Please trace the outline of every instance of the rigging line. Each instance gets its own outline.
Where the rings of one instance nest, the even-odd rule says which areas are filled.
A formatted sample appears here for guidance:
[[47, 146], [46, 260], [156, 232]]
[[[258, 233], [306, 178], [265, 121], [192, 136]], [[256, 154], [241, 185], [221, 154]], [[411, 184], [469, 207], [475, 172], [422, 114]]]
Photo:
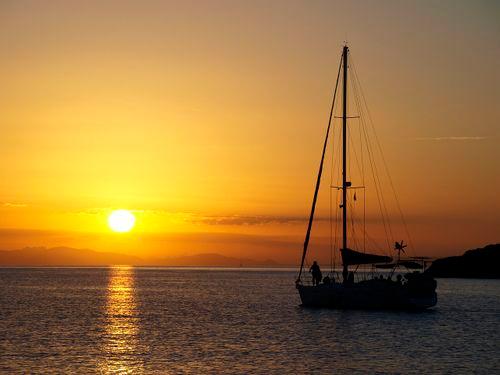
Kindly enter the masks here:
[[[368, 158], [371, 167], [372, 175], [374, 182], [376, 194], [379, 205], [381, 216], [387, 243], [388, 249], [392, 248], [389, 242], [389, 234], [387, 230], [388, 224], [385, 216], [387, 215], [387, 210], [385, 206], [385, 201], [383, 201], [382, 191], [381, 193], [382, 187], [380, 181], [378, 177], [378, 173], [371, 145], [369, 141], [366, 124], [364, 120], [364, 114], [361, 118], [361, 121], [363, 133], [365, 139]], [[360, 103], [357, 86], [358, 85], [354, 85], [355, 89], [353, 90], [356, 103], [361, 114], [364, 110]], [[389, 233], [391, 231], [389, 225]]]
[[[378, 140], [376, 132], [366, 100], [363, 97], [365, 106], [364, 108], [361, 102], [361, 97], [360, 93], [363, 94], [361, 84], [358, 77], [356, 73], [356, 68], [354, 64], [353, 65], [354, 80], [356, 88], [356, 96], [360, 104], [360, 108], [363, 113], [365, 112], [365, 107], [368, 114], [369, 120], [371, 120], [371, 127], [376, 139], [378, 148], [383, 160], [383, 155], [380, 143]], [[391, 235], [391, 240], [394, 241], [394, 236], [392, 232], [392, 227], [389, 218], [390, 215], [385, 202], [385, 198], [383, 194], [381, 194], [381, 198], [386, 217], [390, 235]], [[374, 163], [376, 173], [376, 177], [381, 191], [382, 192], [383, 188], [381, 183], [380, 176], [378, 172], [378, 168], [376, 163]], [[367, 147], [368, 145], [374, 161], [375, 159], [375, 154], [370, 144], [367, 140]], [[388, 170], [386, 163], [384, 161], [384, 165], [386, 169], [387, 174]], [[364, 115], [363, 117], [363, 122], [366, 130], [366, 122], [364, 122]], [[368, 134], [367, 129], [365, 134]]]
[[351, 212], [350, 218], [351, 220], [351, 231], [354, 235], [355, 231], [354, 224], [356, 216], [354, 203], [353, 202], [351, 198], [351, 194], [348, 190], [348, 196], [349, 200], [348, 202], [348, 206]]
[[[361, 171], [361, 167], [358, 158], [355, 145], [352, 134], [353, 133], [352, 128], [352, 126], [350, 126], [351, 132], [350, 130], [348, 134], [349, 150], [352, 150], [356, 164], [357, 167], [359, 171]], [[353, 79], [354, 78], [350, 77], [350, 88], [354, 90], [354, 84]], [[349, 176], [353, 176], [351, 174], [351, 160], [352, 158], [350, 156], [349, 161]], [[355, 118], [360, 119], [360, 115]], [[361, 185], [364, 186], [364, 185], [365, 184]]]
[[380, 246], [379, 245], [376, 240], [369, 235], [367, 231], [366, 233], [366, 237], [370, 246], [373, 250], [374, 251], [380, 252], [381, 250]]
[[[333, 249], [337, 249], [339, 238], [339, 232], [340, 212], [339, 208], [340, 202], [340, 196], [339, 191], [335, 190], [335, 199], [334, 220], [334, 240]], [[336, 265], [337, 256], [337, 252], [335, 250], [333, 254], [335, 265]], [[335, 174], [336, 179], [337, 183], [340, 178], [340, 174]], [[330, 190], [333, 194], [333, 189], [330, 188]], [[339, 131], [339, 136], [340, 138], [341, 134]], [[336, 170], [334, 167], [334, 171]]]
[[332, 273], [333, 271], [334, 264], [333, 253], [333, 222], [332, 218], [333, 206], [332, 208], [333, 203], [332, 194], [333, 194], [332, 189], [329, 189], [329, 206], [330, 204], [329, 211], [329, 219], [330, 239], [330, 269]]
[[[376, 132], [375, 129], [373, 131], [380, 151], [386, 172], [388, 176], [392, 191], [395, 197], [397, 207], [402, 221], [405, 229], [405, 234], [407, 235], [410, 246], [414, 251], [415, 249], [412, 239], [410, 235], [404, 215], [400, 204], [398, 195], [393, 183], [392, 177], [390, 173]], [[372, 117], [363, 91], [361, 85], [360, 86], [361, 95], [365, 104], [369, 118], [372, 128], [374, 128]], [[353, 65], [353, 69], [356, 80], [359, 82], [359, 78], [354, 64]], [[351, 62], [353, 62], [352, 57], [351, 53]]]
[[370, 235], [368, 231], [366, 231], [366, 237], [369, 243], [371, 243], [372, 246], [374, 250], [381, 251], [382, 249], [379, 243]]
[[335, 130], [335, 121], [334, 121], [332, 133], [332, 148], [330, 176], [330, 186], [329, 190], [330, 204], [330, 272], [332, 275], [335, 267], [336, 260], [335, 253], [334, 249], [336, 248], [336, 237], [337, 201], [338, 197], [335, 194], [335, 207], [334, 209], [333, 189], [331, 189], [335, 176], [335, 167], [337, 159], [335, 153], [337, 149], [336, 147]]
[[381, 250], [377, 243], [375, 239], [371, 238], [367, 233], [367, 237], [372, 246], [374, 251], [379, 251]]
[[[340, 207], [339, 207], [341, 199], [341, 195], [339, 190], [334, 191], [336, 195], [335, 216], [335, 239], [334, 248], [336, 249], [341, 246], [340, 245], [339, 240], [340, 242], [340, 224], [341, 218]], [[340, 174], [337, 174], [337, 184], [341, 183], [340, 182]], [[337, 252], [334, 252], [334, 258], [336, 262], [337, 256]], [[339, 133], [339, 139], [340, 137], [340, 131]], [[340, 155], [340, 150], [339, 153]]]
[[[376, 181], [376, 188], [378, 182], [378, 187], [380, 191], [380, 196], [382, 204], [380, 207], [383, 221], [385, 226], [387, 222], [387, 228], [389, 229], [389, 233], [393, 242], [394, 240], [394, 236], [392, 231], [392, 227], [389, 218], [389, 212], [387, 208], [384, 195], [381, 193], [383, 189], [378, 171], [377, 165], [374, 161], [373, 165], [375, 170]], [[364, 113], [364, 109], [362, 105], [360, 100], [359, 91], [360, 87], [358, 87], [359, 79], [353, 83], [356, 87], [355, 97], [362, 113]], [[369, 150], [369, 154], [375, 161], [375, 155], [371, 147], [371, 143], [367, 140], [367, 147]], [[363, 115], [362, 123], [363, 123], [365, 133], [367, 128], [365, 123]], [[392, 247], [388, 244], [389, 249]], [[353, 65], [353, 71], [355, 68]]]
[[[332, 204], [332, 195], [333, 193], [331, 187], [329, 190], [329, 219], [330, 241], [330, 269], [332, 273], [333, 263], [333, 228], [332, 215], [333, 209]], [[333, 126], [332, 133], [332, 160], [331, 164], [333, 165], [334, 157], [333, 159], [334, 151], [334, 130], [335, 126]], [[333, 181], [333, 169], [331, 169], [330, 172], [330, 187]]]
[[303, 270], [304, 260], [306, 255], [309, 242], [316, 204], [321, 178], [325, 153], [328, 142], [328, 138], [330, 131], [331, 122], [334, 109], [336, 96], [340, 74], [342, 63], [344, 57], [342, 53], [340, 61], [334, 92], [332, 101], [327, 130], [323, 147], [322, 155], [320, 163], [312, 205], [308, 224], [308, 228], [306, 234], [301, 262], [299, 273], [297, 278], [297, 282], [300, 282], [300, 278]]
[[[332, 271], [335, 267], [336, 261], [335, 251], [333, 250], [336, 249], [337, 243], [337, 223], [338, 201], [338, 195], [335, 191], [335, 203], [333, 203], [333, 196], [332, 199], [332, 205], [335, 204], [335, 205], [334, 209], [332, 206], [331, 211], [331, 225], [330, 229], [331, 237], [331, 265]], [[334, 193], [334, 192], [330, 187], [330, 191], [331, 197]]]
[[[335, 219], [333, 216], [334, 209], [333, 206], [333, 192], [331, 188], [329, 188], [329, 219], [330, 241], [330, 272], [332, 275], [333, 271], [335, 262], [334, 255], [334, 223]], [[334, 167], [336, 159], [335, 154], [336, 147], [335, 142], [335, 119], [332, 128], [332, 138], [331, 136], [332, 150], [330, 167], [330, 186], [332, 186], [334, 179]]]
[[332, 204], [332, 189], [329, 189], [329, 220], [330, 240], [330, 268], [331, 272], [333, 268], [333, 230], [332, 213], [333, 209]]
[[[356, 235], [355, 226], [355, 216], [354, 203], [350, 200], [349, 199], [348, 204], [351, 214], [350, 216], [351, 222], [350, 232], [352, 241], [354, 243], [355, 247], [354, 246], [355, 249], [359, 248], [359, 246]], [[349, 191], [348, 194], [350, 194]]]
[[[363, 252], [366, 252], [366, 189], [363, 189]], [[364, 176], [363, 179], [364, 181]]]
[[[361, 166], [361, 170], [362, 186], [366, 186], [365, 183], [364, 159], [363, 154], [363, 146], [362, 133], [360, 128], [362, 125], [361, 126], [361, 121], [359, 121], [358, 131], [359, 135], [360, 149]], [[366, 229], [366, 189], [367, 188], [363, 189], [363, 252], [366, 252], [366, 239], [365, 235]]]
[[[361, 170], [361, 166], [360, 165], [355, 147], [354, 141], [353, 140], [351, 136], [352, 131], [348, 135], [349, 143], [353, 152], [356, 163], [358, 169]], [[365, 184], [361, 185], [364, 186], [364, 185]], [[352, 159], [351, 157], [350, 159]]]
[[[339, 239], [340, 233], [339, 235], [340, 212], [339, 208], [340, 202], [340, 191], [336, 191], [335, 217], [335, 243], [334, 247], [336, 250]], [[337, 166], [340, 166], [341, 154], [342, 131], [337, 133], [337, 141], [336, 156], [335, 161], [332, 167], [333, 168], [333, 172], [337, 171]], [[340, 185], [341, 173], [335, 174], [336, 180], [336, 185]], [[336, 251], [334, 254], [336, 260]]]
[[[352, 218], [351, 223], [352, 221], [352, 234], [354, 242], [356, 246], [356, 249], [360, 249], [360, 245], [358, 236], [358, 232], [356, 229], [355, 222], [359, 222], [359, 220], [357, 217], [357, 215], [353, 215]], [[352, 200], [350, 204], [351, 208], [350, 208], [353, 213], [357, 212], [356, 211], [356, 203], [353, 201]]]
[[355, 214], [355, 205], [354, 203], [350, 203], [350, 207], [351, 213], [352, 211], [351, 218], [352, 234], [353, 240], [356, 246], [356, 250], [360, 248], [359, 246], [359, 242], [357, 238], [357, 232], [355, 226], [356, 221], [357, 223], [357, 217]]
[[393, 236], [392, 229], [389, 218], [389, 214], [383, 193], [383, 188], [378, 171], [377, 165], [375, 160], [375, 156], [373, 152], [372, 146], [369, 140], [368, 134], [366, 131], [366, 125], [364, 128], [367, 145], [368, 153], [370, 157], [370, 161], [372, 169], [372, 176], [375, 184], [380, 211], [385, 232], [386, 232], [386, 239], [387, 243], [388, 251], [390, 251], [391, 247], [390, 241], [394, 240]]
[[392, 237], [392, 233], [391, 228], [389, 221], [387, 217], [389, 215], [383, 197], [382, 190], [382, 186], [378, 174], [376, 165], [366, 129], [366, 124], [364, 124], [363, 129], [363, 133], [366, 139], [367, 148], [368, 154], [368, 160], [370, 164], [374, 183], [375, 187], [375, 191], [377, 198], [379, 208], [383, 226], [385, 234], [385, 239], [387, 244], [387, 248], [386, 253], [390, 252], [391, 246], [389, 238]]
[[[333, 212], [333, 192], [331, 188], [329, 188], [329, 213], [330, 235], [330, 273], [334, 274], [333, 273], [335, 266], [335, 262], [334, 241], [336, 242], [334, 239], [334, 223]], [[336, 137], [335, 128], [335, 120], [333, 121], [332, 130], [331, 142], [332, 144], [330, 177], [330, 186], [334, 185], [333, 184], [334, 178], [334, 167], [337, 159], [335, 156], [335, 152], [337, 149], [335, 143], [335, 135]]]
[[[357, 116], [360, 122], [358, 127], [358, 131], [360, 139], [360, 155], [358, 158], [358, 153], [355, 146], [354, 139], [352, 135], [352, 130], [349, 134], [349, 140], [350, 148], [353, 152], [356, 165], [361, 176], [362, 182], [362, 186], [365, 186], [364, 168], [363, 161], [362, 134], [360, 128], [362, 119], [361, 118], [361, 111], [359, 116]], [[356, 90], [355, 83], [351, 78], [351, 87], [356, 96]], [[355, 98], [355, 104], [359, 113], [359, 106]], [[364, 210], [365, 208], [365, 202], [366, 194], [364, 190]], [[364, 218], [363, 220], [363, 226], [367, 225]], [[363, 241], [363, 251], [365, 251], [365, 246]], [[357, 245], [360, 249], [359, 243]], [[363, 216], [365, 218], [365, 212]], [[361, 158], [361, 163], [359, 162]]]
[[[377, 185], [380, 193], [381, 206], [382, 216], [383, 214], [384, 225], [387, 225], [391, 241], [394, 241], [394, 234], [393, 236], [392, 228], [389, 217], [390, 217], [386, 202], [385, 197], [383, 193], [383, 186], [381, 180], [380, 173], [379, 175], [377, 164], [375, 160], [376, 156], [372, 148], [371, 142], [369, 145], [369, 149], [372, 156], [374, 172], [374, 178]], [[390, 243], [388, 245], [389, 251], [391, 248]]]

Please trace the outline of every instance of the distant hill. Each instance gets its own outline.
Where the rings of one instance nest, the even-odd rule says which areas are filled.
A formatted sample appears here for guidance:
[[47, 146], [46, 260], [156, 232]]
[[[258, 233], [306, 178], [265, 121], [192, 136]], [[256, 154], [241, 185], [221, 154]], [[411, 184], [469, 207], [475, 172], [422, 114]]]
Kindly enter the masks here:
[[115, 265], [140, 265], [145, 262], [137, 257], [107, 252], [99, 252], [88, 249], [78, 249], [66, 247], [44, 248], [46, 247], [28, 247], [20, 250], [0, 251], [0, 266], [92, 266]]
[[279, 266], [279, 264], [272, 260], [267, 260], [261, 261], [243, 258], [239, 258], [229, 257], [214, 253], [204, 253], [191, 256], [173, 257], [159, 260], [159, 265], [172, 266], [204, 266], [227, 267], [272, 267]]
[[146, 260], [138, 257], [108, 252], [100, 252], [88, 249], [78, 249], [67, 247], [57, 247], [53, 248], [37, 247], [29, 247], [19, 250], [0, 250], [0, 266], [104, 266], [108, 265], [167, 266], [196, 266], [219, 267], [272, 267], [279, 266], [274, 260], [267, 260], [261, 261], [243, 258], [229, 257], [214, 253], [208, 253], [189, 256], [173, 257], [158, 259], [150, 259]]
[[491, 244], [483, 248], [475, 249], [466, 251], [462, 256], [456, 256], [439, 259], [433, 262], [426, 272], [435, 277], [450, 278], [500, 278], [500, 244]]

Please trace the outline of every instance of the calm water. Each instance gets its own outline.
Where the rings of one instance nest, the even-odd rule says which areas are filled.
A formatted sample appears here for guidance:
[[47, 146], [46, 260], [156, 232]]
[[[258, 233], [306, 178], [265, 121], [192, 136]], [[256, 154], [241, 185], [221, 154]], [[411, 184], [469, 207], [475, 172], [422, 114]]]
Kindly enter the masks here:
[[99, 373], [316, 373], [320, 374], [343, 373], [500, 373], [500, 280], [438, 280], [439, 303], [433, 310], [423, 313], [312, 310], [299, 307], [299, 299], [294, 287], [294, 273], [281, 271], [209, 270], [122, 268], [36, 268], [32, 269], [0, 269], [0, 373], [42, 373], [50, 369], [58, 372]]

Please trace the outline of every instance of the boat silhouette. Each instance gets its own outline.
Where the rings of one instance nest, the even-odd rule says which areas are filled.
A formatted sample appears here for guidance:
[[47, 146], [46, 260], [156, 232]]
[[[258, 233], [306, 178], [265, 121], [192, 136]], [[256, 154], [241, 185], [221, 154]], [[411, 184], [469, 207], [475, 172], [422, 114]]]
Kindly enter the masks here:
[[[349, 180], [348, 157], [348, 134], [347, 120], [358, 116], [348, 116], [347, 109], [348, 72], [350, 68], [349, 62], [349, 49], [346, 44], [342, 51], [328, 124], [308, 223], [298, 276], [295, 285], [299, 293], [303, 306], [336, 308], [343, 309], [399, 309], [422, 310], [437, 304], [436, 281], [430, 276], [415, 269], [424, 271], [426, 263], [423, 257], [405, 258], [407, 244], [403, 241], [394, 241], [394, 249], [397, 253], [396, 261], [390, 256], [366, 252], [363, 247], [362, 251], [348, 248], [349, 205], [356, 200], [356, 194], [347, 194], [352, 189], [364, 188], [364, 186], [353, 186]], [[328, 141], [332, 125], [332, 121], [341, 71], [342, 73], [342, 131], [341, 150], [342, 154], [340, 163], [342, 180], [341, 186], [329, 186], [341, 192], [339, 208], [342, 220], [342, 226], [340, 254], [342, 261], [342, 272], [337, 281], [334, 275], [323, 278], [318, 265], [314, 262], [310, 269], [313, 274], [312, 286], [302, 279], [318, 197]], [[362, 280], [355, 280], [355, 275], [360, 265], [370, 265], [372, 270], [385, 268], [389, 273], [387, 277], [371, 273], [371, 277], [367, 277], [365, 272]], [[397, 269], [404, 269], [405, 275], [398, 275], [397, 281], [391, 279]]]

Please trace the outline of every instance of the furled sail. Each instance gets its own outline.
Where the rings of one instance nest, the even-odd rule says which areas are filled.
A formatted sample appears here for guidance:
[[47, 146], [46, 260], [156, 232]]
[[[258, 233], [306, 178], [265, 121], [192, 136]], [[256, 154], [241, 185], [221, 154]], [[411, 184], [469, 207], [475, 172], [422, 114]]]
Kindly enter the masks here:
[[347, 248], [345, 249], [341, 249], [341, 252], [343, 265], [354, 265], [365, 264], [384, 263], [388, 263], [393, 261], [391, 257], [374, 254], [363, 253]]

